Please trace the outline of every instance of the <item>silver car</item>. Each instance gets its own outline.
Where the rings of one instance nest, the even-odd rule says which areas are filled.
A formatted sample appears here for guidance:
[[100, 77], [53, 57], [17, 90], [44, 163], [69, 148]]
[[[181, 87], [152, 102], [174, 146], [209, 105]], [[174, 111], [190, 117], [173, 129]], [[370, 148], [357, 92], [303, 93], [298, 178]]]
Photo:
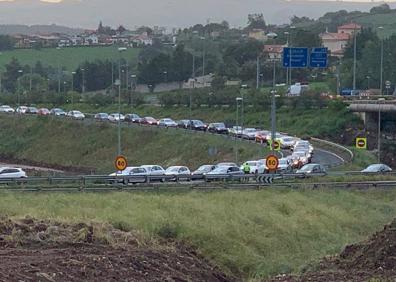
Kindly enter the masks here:
[[18, 168], [7, 167], [3, 167], [1, 168], [0, 169], [0, 179], [14, 179], [27, 178], [27, 175], [25, 171], [22, 170], [24, 169]]
[[176, 176], [170, 180], [174, 180], [181, 179], [190, 180], [191, 178], [190, 179], [191, 174], [190, 169], [184, 166], [171, 166], [165, 170], [165, 175], [168, 176]]
[[161, 166], [157, 165], [144, 165], [140, 167], [146, 169], [148, 175], [150, 179], [150, 181], [155, 181], [153, 180], [164, 182], [165, 180], [165, 171]]
[[361, 171], [363, 173], [383, 173], [392, 172], [392, 169], [388, 166], [384, 164], [374, 164], [367, 167], [367, 168]]
[[159, 126], [168, 127], [176, 127], [179, 125], [176, 122], [169, 118], [165, 118], [160, 120], [159, 120], [158, 124]]

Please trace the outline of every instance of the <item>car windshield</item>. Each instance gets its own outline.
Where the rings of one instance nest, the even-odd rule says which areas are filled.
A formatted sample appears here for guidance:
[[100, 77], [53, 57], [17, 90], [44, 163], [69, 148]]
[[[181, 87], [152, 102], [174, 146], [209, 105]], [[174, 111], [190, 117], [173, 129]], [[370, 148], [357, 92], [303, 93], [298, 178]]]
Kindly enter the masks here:
[[375, 165], [371, 165], [364, 170], [371, 172], [375, 172], [380, 170], [382, 166], [381, 164], [373, 164]]
[[169, 119], [165, 119], [162, 121], [168, 123], [173, 122], [173, 120]]
[[198, 120], [194, 120], [193, 123], [196, 125], [203, 125], [203, 122]]
[[256, 132], [256, 129], [250, 128], [246, 129], [245, 131], [249, 133]]
[[227, 166], [221, 166], [212, 171], [213, 174], [223, 174], [227, 173], [227, 171], [229, 167]]
[[283, 138], [283, 141], [286, 142], [292, 142], [294, 139], [290, 137], [286, 137], [288, 138]]
[[147, 171], [143, 168], [135, 168], [131, 170], [131, 173], [136, 174], [140, 173], [144, 173]]
[[216, 127], [221, 128], [225, 128], [225, 127], [224, 123], [214, 123], [216, 124], [212, 124]]
[[181, 168], [179, 167], [170, 167], [165, 171], [168, 172], [179, 172], [177, 171]]
[[202, 165], [204, 166], [200, 166], [197, 170], [197, 172], [206, 172], [211, 171], [211, 167], [213, 166], [209, 165]]

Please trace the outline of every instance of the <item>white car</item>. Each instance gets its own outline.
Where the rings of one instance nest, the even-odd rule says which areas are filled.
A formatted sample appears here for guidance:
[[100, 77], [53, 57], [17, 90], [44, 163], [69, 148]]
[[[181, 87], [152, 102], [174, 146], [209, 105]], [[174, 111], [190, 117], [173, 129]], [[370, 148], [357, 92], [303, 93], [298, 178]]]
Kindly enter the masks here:
[[233, 127], [228, 129], [229, 136], [230, 135], [236, 137], [241, 137], [242, 135], [242, 127], [240, 126], [233, 126]]
[[160, 120], [159, 120], [158, 124], [159, 126], [168, 127], [176, 127], [179, 125], [176, 122], [169, 118], [165, 118]]
[[125, 120], [125, 116], [122, 114], [116, 113], [112, 113], [114, 114], [110, 114], [108, 117], [108, 119], [110, 122], [114, 122], [123, 121]]
[[190, 169], [184, 166], [171, 166], [165, 170], [165, 175], [170, 176], [175, 176], [175, 178], [171, 180], [176, 180], [176, 177], [182, 176], [187, 180], [190, 180], [191, 173]]
[[[222, 178], [222, 176], [242, 176], [243, 174], [242, 170], [239, 167], [235, 166], [220, 166], [210, 172], [206, 173], [206, 181], [217, 180], [221, 180]], [[220, 179], [219, 177], [220, 175]]]
[[288, 136], [284, 136], [278, 139], [280, 142], [282, 150], [283, 149], [290, 149], [294, 146], [296, 142], [295, 138]]
[[245, 139], [251, 140], [255, 140], [256, 136], [256, 134], [257, 130], [254, 128], [247, 128], [243, 130], [242, 134], [242, 138]]
[[150, 180], [159, 180], [162, 182], [164, 182], [165, 178], [162, 176], [165, 176], [165, 171], [161, 166], [157, 165], [144, 165], [140, 167], [146, 169], [148, 177], [149, 176], [150, 176]]
[[20, 114], [25, 114], [28, 109], [28, 107], [26, 106], [19, 106], [16, 110], [17, 113]]
[[20, 168], [3, 167], [1, 168], [0, 169], [0, 179], [12, 179], [27, 178], [27, 175], [25, 171], [24, 171]]
[[282, 158], [280, 159], [279, 160], [279, 164], [278, 169], [277, 171], [281, 173], [291, 173], [293, 171], [292, 164], [292, 160], [289, 158]]
[[85, 119], [85, 115], [79, 111], [69, 111], [67, 114], [67, 116], [73, 119], [80, 120], [81, 120]]
[[0, 113], [14, 113], [15, 111], [14, 109], [7, 105], [2, 105], [4, 106], [0, 106]]
[[250, 174], [264, 174], [265, 170], [266, 170], [266, 166], [265, 161], [261, 160], [257, 160], [259, 161], [248, 161], [243, 164], [240, 168], [243, 172], [243, 168], [245, 164], [249, 165], [250, 169]]

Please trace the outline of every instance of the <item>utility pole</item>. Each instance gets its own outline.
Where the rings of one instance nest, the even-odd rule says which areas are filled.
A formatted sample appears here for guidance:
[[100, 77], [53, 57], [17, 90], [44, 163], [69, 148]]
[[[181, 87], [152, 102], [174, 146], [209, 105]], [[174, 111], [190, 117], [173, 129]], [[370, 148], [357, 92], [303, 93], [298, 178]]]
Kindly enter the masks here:
[[259, 56], [257, 56], [256, 67], [256, 89], [259, 89], [260, 87], [260, 60]]
[[356, 73], [357, 49], [357, 42], [356, 27], [354, 30], [354, 53], [353, 70], [353, 94], [355, 94], [356, 86]]
[[[383, 95], [383, 70], [384, 52], [384, 41], [382, 37], [381, 40], [381, 50], [380, 67], [380, 95]], [[383, 31], [383, 27], [381, 26], [377, 28]]]

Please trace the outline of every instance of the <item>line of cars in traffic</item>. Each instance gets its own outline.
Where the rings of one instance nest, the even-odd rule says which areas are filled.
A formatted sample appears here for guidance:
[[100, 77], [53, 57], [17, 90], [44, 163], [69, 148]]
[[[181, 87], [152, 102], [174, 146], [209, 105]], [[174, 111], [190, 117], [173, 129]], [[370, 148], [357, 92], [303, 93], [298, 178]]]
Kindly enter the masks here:
[[67, 117], [78, 120], [82, 120], [85, 119], [85, 115], [79, 111], [75, 110], [70, 111], [66, 112], [63, 110], [59, 108], [54, 108], [50, 110], [47, 108], [39, 108], [31, 106], [20, 106], [15, 109], [7, 105], [4, 105], [0, 106], [0, 113], [4, 113], [13, 114], [13, 113], [20, 114], [29, 115], [48, 116]]

